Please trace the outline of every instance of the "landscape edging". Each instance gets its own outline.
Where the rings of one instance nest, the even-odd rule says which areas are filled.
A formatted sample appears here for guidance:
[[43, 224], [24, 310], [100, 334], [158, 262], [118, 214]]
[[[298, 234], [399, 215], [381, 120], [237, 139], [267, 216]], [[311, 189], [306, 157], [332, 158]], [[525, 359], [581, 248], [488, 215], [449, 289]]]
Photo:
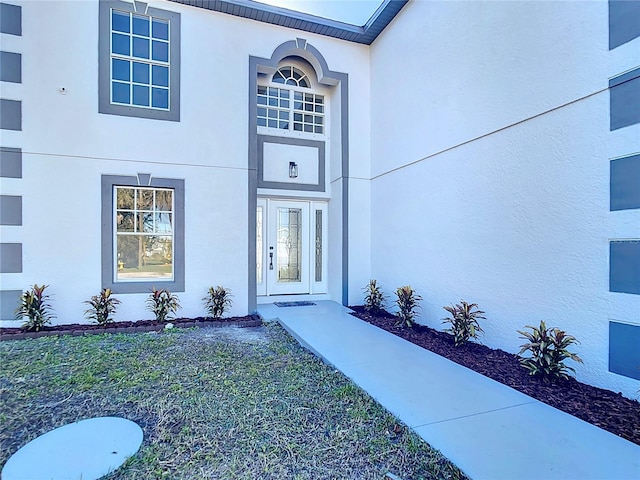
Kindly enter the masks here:
[[[125, 333], [139, 333], [164, 331], [166, 325], [172, 322], [167, 322], [166, 324], [154, 325], [147, 325], [120, 327], [114, 327], [98, 328], [82, 330], [74, 329], [59, 330], [19, 331], [16, 333], [5, 333], [0, 336], [0, 341], [20, 340], [24, 339], [54, 336], [64, 336], [69, 335], [73, 336], [96, 335], [108, 333], [112, 334]], [[250, 320], [228, 320], [216, 321], [210, 320], [198, 322], [185, 322], [173, 324], [174, 328], [192, 328], [196, 327], [200, 328], [211, 327], [217, 328], [225, 326], [233, 326], [243, 328], [262, 326], [262, 320], [256, 316]]]

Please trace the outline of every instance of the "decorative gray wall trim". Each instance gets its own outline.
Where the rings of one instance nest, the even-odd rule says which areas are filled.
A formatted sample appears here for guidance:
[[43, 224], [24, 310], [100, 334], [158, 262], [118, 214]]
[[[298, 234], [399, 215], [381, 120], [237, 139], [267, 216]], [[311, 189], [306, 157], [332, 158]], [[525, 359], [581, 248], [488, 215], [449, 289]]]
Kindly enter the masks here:
[[264, 4], [248, 0], [171, 0], [175, 2], [263, 22], [318, 34], [362, 44], [371, 44], [387, 26], [409, 0], [385, 0], [364, 26], [357, 26], [296, 11]]
[[[152, 287], [161, 288], [167, 288], [173, 292], [185, 292], [185, 211], [184, 207], [185, 189], [185, 182], [181, 179], [151, 178], [148, 185], [139, 185], [138, 176], [101, 175], [101, 195], [102, 201], [101, 216], [102, 230], [101, 246], [102, 288], [110, 288], [116, 293], [145, 293], [150, 292]], [[124, 282], [115, 282], [113, 261], [114, 257], [114, 245], [113, 198], [114, 186], [139, 186], [162, 187], [174, 189], [174, 277], [174, 281]]]
[[[300, 139], [270, 136], [258, 135], [258, 188], [282, 189], [304, 191], [316, 191], [325, 192], [325, 142]], [[270, 143], [311, 147], [317, 148], [319, 153], [318, 158], [318, 184], [302, 184], [282, 182], [274, 182], [264, 181], [263, 177], [264, 167], [264, 143]]]
[[9, 178], [22, 178], [22, 150], [18, 148], [4, 147], [0, 147], [0, 177]]
[[21, 290], [2, 290], [0, 293], [0, 320], [15, 320], [15, 311], [18, 307], [18, 306], [22, 292]]
[[148, 4], [137, 0], [134, 0], [135, 11], [141, 13], [146, 14], [146, 13], [148, 9]]
[[640, 154], [617, 159], [610, 161], [610, 211], [640, 208]]
[[614, 373], [640, 380], [640, 325], [633, 325], [620, 322], [609, 321], [609, 370]]
[[640, 68], [637, 68], [621, 74], [614, 77], [609, 80], [609, 88], [617, 86], [629, 81], [640, 77]]
[[22, 263], [22, 243], [0, 243], [0, 273], [22, 273], [23, 266]]
[[256, 253], [255, 248], [258, 169], [257, 105], [255, 100], [257, 88], [257, 81], [258, 73], [275, 72], [280, 61], [290, 56], [302, 57], [312, 65], [320, 82], [327, 86], [336, 85], [340, 90], [341, 102], [341, 127], [342, 157], [341, 162], [342, 176], [342, 305], [348, 305], [348, 258], [348, 214], [349, 210], [348, 195], [349, 154], [348, 74], [329, 70], [326, 60], [318, 50], [303, 39], [298, 38], [294, 41], [285, 42], [276, 48], [270, 59], [249, 56], [248, 126], [249, 130], [248, 155], [248, 200], [249, 215], [248, 288], [249, 310], [254, 311], [257, 305], [256, 296]]
[[[305, 40], [298, 38], [298, 39], [286, 42], [278, 46], [274, 51], [272, 55], [271, 60], [268, 64], [262, 62], [258, 67], [258, 73], [269, 74], [275, 73], [279, 62], [284, 58], [297, 56], [303, 58], [313, 67], [319, 84], [329, 86], [334, 86], [339, 82], [329, 69], [326, 61], [319, 51]], [[274, 64], [273, 59], [278, 59]]]
[[640, 36], [640, 1], [634, 0], [609, 0], [609, 50], [613, 49]]
[[11, 226], [18, 226], [22, 225], [22, 196], [0, 195], [0, 225]]
[[[99, 11], [99, 113], [141, 118], [180, 122], [180, 42], [181, 36], [180, 13], [172, 12], [155, 8], [147, 8], [143, 2], [136, 2], [137, 7], [128, 2], [117, 0], [100, 0]], [[111, 34], [110, 27], [110, 12], [112, 8], [120, 10], [133, 12], [135, 8], [140, 8], [142, 13], [170, 21], [170, 76], [169, 83], [170, 107], [169, 111], [135, 106], [120, 105], [111, 103], [111, 93], [110, 38]]]
[[610, 104], [610, 130], [614, 130], [639, 123], [640, 123], [640, 67], [631, 71], [613, 78], [609, 80]]
[[21, 70], [21, 54], [12, 52], [0, 51], [0, 81], [16, 83], [21, 83], [22, 79]]
[[21, 8], [22, 7], [5, 3], [0, 3], [0, 33], [10, 34], [20, 36], [22, 35], [22, 21]]
[[349, 305], [349, 205], [349, 177], [350, 173], [349, 166], [349, 101], [348, 74], [342, 73], [340, 77], [341, 100], [342, 110], [341, 114], [342, 164], [342, 291], [342, 303], [345, 307]]
[[640, 240], [628, 240], [623, 241], [610, 241], [610, 268], [609, 291], [614, 292], [636, 294], [640, 294]]
[[5, 99], [0, 99], [0, 129], [20, 131], [22, 129], [22, 103], [21, 101]]
[[138, 173], [137, 175], [138, 181], [138, 185], [143, 186], [149, 186], [150, 184], [151, 178], [151, 174]]

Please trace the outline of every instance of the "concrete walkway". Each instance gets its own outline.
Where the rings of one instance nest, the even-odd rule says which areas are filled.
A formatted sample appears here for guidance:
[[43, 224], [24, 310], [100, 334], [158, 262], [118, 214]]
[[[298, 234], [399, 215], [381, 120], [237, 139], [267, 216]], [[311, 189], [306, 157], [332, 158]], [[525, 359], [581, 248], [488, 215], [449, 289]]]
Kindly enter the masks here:
[[341, 371], [473, 479], [544, 480], [560, 479], [569, 480], [605, 479], [616, 480], [640, 480], [640, 447], [630, 442], [554, 408], [349, 315], [348, 309], [334, 302], [320, 300], [315, 306], [279, 307], [272, 304], [258, 306], [258, 312], [265, 321], [277, 320], [303, 345]]

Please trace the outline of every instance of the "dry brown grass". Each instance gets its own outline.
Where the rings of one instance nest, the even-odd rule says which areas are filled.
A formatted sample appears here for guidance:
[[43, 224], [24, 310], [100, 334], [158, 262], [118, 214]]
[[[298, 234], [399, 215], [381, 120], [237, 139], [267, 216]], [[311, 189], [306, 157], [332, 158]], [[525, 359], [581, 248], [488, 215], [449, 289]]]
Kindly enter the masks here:
[[381, 479], [389, 471], [404, 479], [434, 478], [464, 478], [461, 472], [342, 375], [303, 349], [278, 326], [247, 329], [228, 328], [187, 330], [158, 334], [101, 335], [82, 337], [54, 337], [0, 343], [0, 399], [0, 465], [23, 444], [54, 428], [83, 418], [116, 415], [138, 422], [145, 434], [142, 449], [109, 479], [317, 479]]

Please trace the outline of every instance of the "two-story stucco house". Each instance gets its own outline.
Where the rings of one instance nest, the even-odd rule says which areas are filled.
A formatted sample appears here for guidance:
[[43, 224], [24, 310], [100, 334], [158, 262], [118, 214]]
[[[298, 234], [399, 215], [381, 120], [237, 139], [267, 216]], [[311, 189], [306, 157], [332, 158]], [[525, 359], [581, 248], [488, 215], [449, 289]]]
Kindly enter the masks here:
[[464, 300], [478, 303], [487, 313], [485, 344], [514, 352], [522, 342], [515, 331], [542, 319], [579, 337], [578, 352], [586, 364], [578, 366], [578, 380], [635, 396], [640, 375], [640, 1], [384, 1], [365, 26], [356, 26], [246, 0], [2, 0], [0, 7], [0, 188], [0, 325], [15, 327], [14, 312], [20, 293], [35, 283], [48, 285], [58, 323], [83, 322], [84, 301], [108, 286], [121, 301], [116, 320], [150, 319], [144, 303], [153, 285], [179, 294], [183, 317], [204, 315], [201, 300], [209, 286], [222, 285], [233, 291], [233, 315], [251, 314], [258, 304], [283, 299], [329, 299], [346, 305], [362, 303], [362, 288], [374, 277], [388, 294], [409, 283], [423, 298], [420, 321], [440, 329], [444, 306]]

